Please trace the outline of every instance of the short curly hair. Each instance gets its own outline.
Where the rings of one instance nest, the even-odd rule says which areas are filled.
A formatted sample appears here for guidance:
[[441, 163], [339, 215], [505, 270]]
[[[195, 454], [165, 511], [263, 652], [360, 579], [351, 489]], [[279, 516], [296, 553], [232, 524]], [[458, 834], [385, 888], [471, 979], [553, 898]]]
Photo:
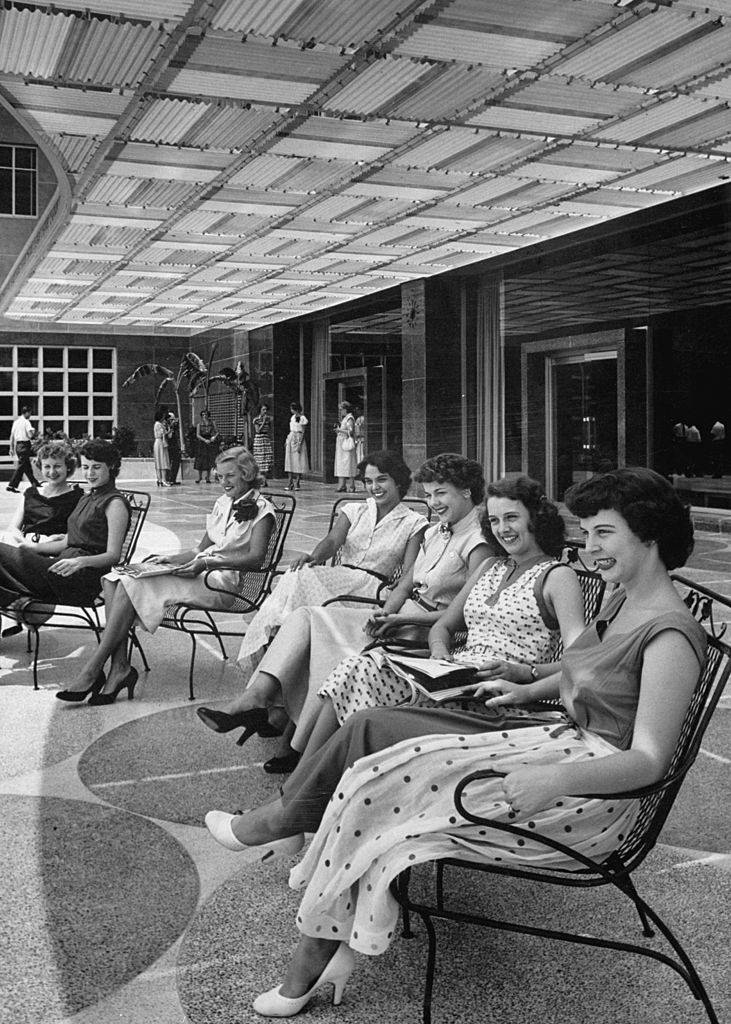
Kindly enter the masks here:
[[[529, 512], [529, 528], [534, 535], [539, 548], [548, 555], [559, 558], [565, 545], [566, 526], [557, 506], [546, 497], [542, 484], [526, 475], [512, 479], [502, 478], [487, 484], [486, 495], [488, 502], [490, 497], [503, 498], [521, 502]], [[489, 522], [489, 516], [486, 508], [481, 520], [482, 533], [498, 555], [507, 554], [492, 532]]]
[[113, 443], [101, 438], [95, 438], [84, 443], [80, 450], [80, 455], [90, 461], [101, 462], [109, 466], [109, 473], [112, 480], [116, 479], [121, 467], [122, 459], [119, 450]]
[[251, 483], [253, 487], [259, 488], [263, 484], [264, 480], [257, 462], [249, 449], [244, 446], [236, 446], [224, 450], [216, 457], [216, 467], [223, 462], [233, 461], [241, 471], [247, 481]]
[[413, 479], [417, 483], [449, 483], [459, 489], [469, 489], [472, 502], [476, 505], [480, 504], [484, 498], [485, 488], [485, 482], [482, 466], [477, 462], [456, 453], [443, 453], [426, 460], [415, 473]]
[[596, 515], [602, 510], [611, 509], [617, 511], [625, 520], [631, 531], [643, 542], [656, 541], [660, 558], [669, 571], [685, 564], [694, 548], [693, 528], [689, 506], [682, 502], [668, 480], [653, 470], [642, 467], [625, 467], [595, 476], [570, 488], [564, 497], [569, 510], [580, 519]]
[[388, 474], [395, 482], [401, 498], [407, 494], [411, 483], [411, 470], [398, 453], [390, 450], [381, 450], [370, 452], [357, 464], [357, 471], [359, 478], [363, 479], [366, 467], [370, 465], [374, 466], [382, 473]]
[[41, 464], [43, 460], [58, 460], [64, 462], [67, 470], [67, 475], [71, 475], [76, 469], [78, 464], [75, 454], [71, 448], [67, 443], [60, 441], [50, 441], [41, 445], [36, 452], [35, 457], [36, 467], [41, 470]]

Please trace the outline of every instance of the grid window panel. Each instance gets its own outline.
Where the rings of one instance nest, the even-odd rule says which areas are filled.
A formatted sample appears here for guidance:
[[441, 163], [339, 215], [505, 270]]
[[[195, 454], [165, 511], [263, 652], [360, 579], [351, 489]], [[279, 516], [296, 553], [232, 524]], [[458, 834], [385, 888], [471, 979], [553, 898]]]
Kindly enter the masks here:
[[20, 217], [24, 216], [33, 217], [37, 216], [37, 152], [35, 147], [4, 145], [0, 147], [0, 215]]
[[92, 350], [79, 347], [41, 346], [0, 346], [0, 461], [10, 462], [8, 441], [12, 424], [24, 404], [33, 409], [33, 423], [43, 432], [63, 432], [74, 438], [100, 435], [109, 437], [116, 417], [116, 357], [113, 349]]

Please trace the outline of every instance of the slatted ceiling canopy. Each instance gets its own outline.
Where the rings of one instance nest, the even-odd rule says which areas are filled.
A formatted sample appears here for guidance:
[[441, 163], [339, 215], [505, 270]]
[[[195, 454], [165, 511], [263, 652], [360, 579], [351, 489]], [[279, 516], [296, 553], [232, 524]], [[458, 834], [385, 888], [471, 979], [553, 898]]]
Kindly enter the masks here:
[[[721, 184], [731, 176], [731, 31], [721, 19], [731, 13], [731, 0], [614, 3], [608, 0], [317, 0], [90, 0], [83, 5], [27, 1], [0, 9], [0, 93], [70, 174], [71, 204], [36, 240], [0, 291], [0, 317], [28, 319], [42, 305], [44, 321], [117, 323], [185, 331], [271, 323], [348, 298], [531, 245]], [[712, 261], [703, 272], [718, 277], [728, 265]]]

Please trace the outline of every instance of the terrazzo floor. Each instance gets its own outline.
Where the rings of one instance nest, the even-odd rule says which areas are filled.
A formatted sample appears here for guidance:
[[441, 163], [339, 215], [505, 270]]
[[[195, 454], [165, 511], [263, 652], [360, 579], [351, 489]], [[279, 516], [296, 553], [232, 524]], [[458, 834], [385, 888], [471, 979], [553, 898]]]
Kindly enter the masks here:
[[[97, 708], [60, 704], [53, 694], [72, 680], [91, 643], [85, 634], [45, 628], [42, 635], [39, 692], [33, 692], [23, 635], [0, 641], [0, 1024], [235, 1024], [260, 1020], [250, 1008], [253, 996], [276, 983], [297, 938], [293, 924], [298, 898], [287, 886], [288, 862], [251, 867], [214, 843], [202, 826], [204, 812], [214, 806], [232, 810], [256, 805], [275, 791], [281, 780], [260, 770], [276, 741], [254, 738], [242, 747], [201, 727], [187, 698], [188, 640], [166, 631], [142, 639], [152, 671], [142, 675], [133, 701]], [[445, 924], [434, 1001], [434, 1024], [490, 1021], [494, 1024], [596, 1024], [700, 1022], [707, 1018], [679, 980], [661, 965], [620, 955]], [[731, 697], [724, 697], [660, 844], [635, 878], [686, 943], [722, 1020], [731, 1020], [728, 910], [731, 885], [731, 832], [729, 828]], [[358, 966], [337, 1012], [319, 995], [306, 1011], [308, 1020], [419, 1022], [426, 944], [420, 927], [413, 940], [398, 939], [383, 958], [358, 957]], [[454, 877], [448, 887], [460, 905], [515, 913], [524, 908], [543, 921], [570, 921], [590, 931], [597, 920], [612, 932], [637, 935], [634, 919], [610, 893], [539, 892], [510, 883], [497, 886]], [[217, 488], [189, 484], [155, 493], [139, 553], [165, 550], [198, 537]], [[335, 495], [332, 487], [304, 483], [285, 555], [310, 549], [323, 534]], [[229, 662], [210, 643], [202, 643], [196, 671], [197, 703], [228, 699], [243, 683], [234, 664], [237, 643], [228, 640]], [[731, 535], [700, 535], [689, 574], [731, 595]], [[0, 521], [7, 520], [16, 499], [0, 489]], [[420, 870], [417, 885], [430, 883], [429, 870]]]

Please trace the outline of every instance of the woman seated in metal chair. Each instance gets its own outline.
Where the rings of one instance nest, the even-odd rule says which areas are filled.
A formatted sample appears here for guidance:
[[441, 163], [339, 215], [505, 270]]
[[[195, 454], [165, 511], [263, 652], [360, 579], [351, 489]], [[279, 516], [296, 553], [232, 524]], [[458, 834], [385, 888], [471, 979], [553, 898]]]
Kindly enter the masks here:
[[[91, 489], [81, 496], [68, 517], [66, 529], [60, 538], [15, 546], [0, 543], [0, 605], [20, 613], [29, 599], [49, 604], [91, 604], [99, 595], [102, 577], [119, 559], [129, 520], [129, 511], [126, 501], [116, 488], [115, 480], [121, 466], [121, 459], [117, 448], [109, 442], [98, 439], [87, 442], [81, 449], [82, 470]], [[24, 621], [32, 625], [45, 621], [51, 614], [35, 613]]]
[[30, 486], [24, 491], [12, 520], [6, 530], [0, 532], [0, 543], [16, 546], [36, 546], [41, 542], [62, 540], [66, 535], [68, 519], [83, 495], [81, 488], [67, 479], [77, 469], [77, 461], [69, 444], [62, 441], [50, 441], [40, 446], [35, 455], [35, 464], [42, 477], [42, 483], [37, 486]]
[[[371, 452], [359, 467], [372, 498], [344, 505], [327, 537], [309, 554], [295, 560], [250, 624], [241, 650], [251, 656], [274, 630], [280, 627], [244, 692], [221, 711], [199, 707], [198, 716], [215, 733], [244, 727], [242, 742], [256, 731], [267, 735], [268, 706], [284, 701], [290, 720], [298, 721], [307, 692], [308, 678], [323, 679], [347, 652], [360, 649], [365, 641], [362, 629], [372, 613], [351, 607], [316, 607], [335, 596], [375, 596], [379, 581], [373, 570], [388, 578], [400, 564], [403, 580], [412, 581], [412, 571], [427, 524], [424, 517], [400, 502], [412, 481], [411, 470], [392, 452]], [[458, 455], [440, 458], [459, 459], [462, 497], [459, 514], [466, 517], [459, 535], [450, 545], [449, 556], [473, 558], [478, 565], [486, 553], [474, 509], [473, 489], [481, 502], [484, 484], [481, 467], [474, 462], [466, 473], [467, 460]], [[295, 757], [287, 748], [265, 764], [266, 771], [290, 770]], [[332, 566], [321, 564], [340, 550], [343, 564]], [[442, 552], [445, 547], [443, 541], [436, 543]]]
[[[431, 629], [427, 643], [432, 657], [477, 667], [476, 679], [501, 678], [527, 684], [556, 671], [555, 653], [559, 639], [568, 646], [585, 627], [581, 589], [574, 569], [558, 562], [565, 545], [565, 525], [557, 506], [548, 500], [540, 483], [525, 476], [512, 480], [504, 479], [487, 484], [487, 504], [482, 521], [483, 534], [490, 540], [493, 557], [479, 565]], [[345, 658], [318, 690], [319, 707], [313, 716], [303, 749], [306, 757], [316, 750], [355, 712], [369, 707], [401, 705], [412, 697], [412, 687], [388, 665], [381, 648]], [[468, 628], [465, 642], [454, 650], [454, 635]], [[422, 697], [419, 704], [430, 704]]]
[[[647, 469], [625, 469], [599, 475], [572, 487], [565, 500], [579, 518], [588, 553], [608, 583], [620, 584], [594, 622], [566, 649], [559, 673], [526, 685], [497, 679], [483, 685], [481, 696], [489, 695], [481, 712], [425, 708], [382, 708], [358, 712], [311, 758], [303, 760], [284, 786], [280, 800], [238, 816], [210, 811], [206, 823], [219, 843], [255, 861], [293, 853], [303, 845], [303, 832], [316, 832], [303, 861], [291, 871], [290, 886], [306, 890], [296, 920], [302, 937], [281, 984], [255, 999], [254, 1010], [267, 1017], [297, 1014], [321, 985], [333, 984], [336, 1004], [354, 964], [353, 950], [372, 955], [385, 951], [394, 933], [399, 910], [388, 885], [405, 867], [443, 857], [573, 867], [561, 853], [534, 842], [460, 821], [452, 801], [456, 784], [470, 771], [488, 766], [507, 774], [472, 784], [469, 803], [476, 814], [532, 828], [600, 861], [618, 847], [633, 825], [640, 801], [581, 795], [631, 791], [659, 781], [668, 769], [704, 658], [706, 635], [677, 594], [667, 571], [685, 563], [693, 546], [691, 518], [666, 479]], [[567, 711], [512, 721], [511, 708], [558, 695]]]
[[[129, 630], [135, 622], [153, 634], [162, 621], [167, 607], [184, 601], [211, 610], [225, 610], [233, 601], [232, 596], [208, 588], [201, 576], [209, 570], [214, 570], [211, 579], [214, 585], [232, 591], [238, 586], [240, 573], [260, 568], [264, 561], [271, 533], [276, 523], [273, 506], [261, 496], [258, 489], [261, 479], [257, 464], [247, 449], [236, 446], [223, 452], [216, 458], [216, 472], [223, 491], [206, 520], [206, 530], [200, 542], [193, 548], [168, 554], [158, 554], [144, 563], [155, 575], [131, 575], [121, 571], [107, 574], [103, 581], [106, 621], [100, 644], [82, 669], [75, 687], [56, 693], [61, 700], [80, 702], [90, 694], [89, 705], [105, 705], [113, 703], [124, 688], [132, 700], [138, 676], [137, 670], [130, 665], [128, 655]], [[107, 677], [103, 668], [108, 659], [111, 663]]]

